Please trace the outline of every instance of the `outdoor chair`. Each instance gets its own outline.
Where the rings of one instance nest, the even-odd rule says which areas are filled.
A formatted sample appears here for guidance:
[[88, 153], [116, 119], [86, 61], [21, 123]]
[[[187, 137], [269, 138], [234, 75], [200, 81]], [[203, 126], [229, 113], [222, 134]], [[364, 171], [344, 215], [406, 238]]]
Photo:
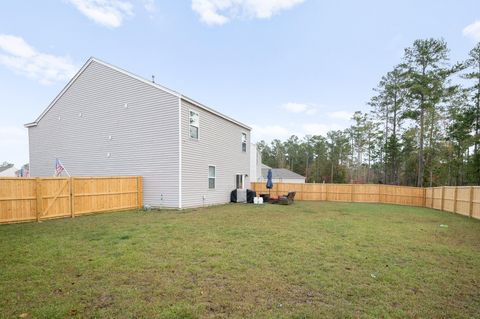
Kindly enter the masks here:
[[293, 203], [294, 201], [295, 196], [296, 192], [289, 192], [287, 195], [279, 196], [275, 198], [276, 197], [271, 197], [269, 202], [273, 204], [277, 204], [276, 203], [284, 205], [289, 205]]

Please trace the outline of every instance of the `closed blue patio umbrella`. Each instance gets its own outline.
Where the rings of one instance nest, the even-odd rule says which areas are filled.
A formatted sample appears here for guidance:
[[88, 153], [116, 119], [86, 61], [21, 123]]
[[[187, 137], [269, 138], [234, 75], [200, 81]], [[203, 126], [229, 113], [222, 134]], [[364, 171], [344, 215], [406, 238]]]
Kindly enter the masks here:
[[272, 171], [270, 168], [267, 173], [267, 177], [266, 188], [269, 189], [269, 197], [270, 195], [270, 191], [273, 187], [272, 175]]

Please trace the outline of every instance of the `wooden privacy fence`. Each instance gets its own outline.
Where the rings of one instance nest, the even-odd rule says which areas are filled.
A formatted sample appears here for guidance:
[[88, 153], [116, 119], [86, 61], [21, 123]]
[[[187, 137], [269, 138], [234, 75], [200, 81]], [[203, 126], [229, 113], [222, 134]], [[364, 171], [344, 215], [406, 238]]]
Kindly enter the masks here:
[[10, 223], [40, 220], [55, 218], [68, 217], [97, 212], [123, 210], [127, 209], [138, 208], [142, 206], [142, 177], [134, 176], [110, 177], [79, 177], [57, 178], [0, 178], [0, 223]]
[[[274, 183], [270, 194], [277, 195], [287, 194], [290, 190], [296, 192], [295, 200], [302, 200], [357, 202], [384, 203], [414, 206], [424, 206], [424, 188], [398, 186], [375, 184], [323, 184], [307, 183], [303, 184], [293, 183]], [[266, 189], [265, 183], [252, 183], [252, 189], [258, 192], [264, 193], [268, 193], [268, 189]]]
[[441, 187], [427, 188], [426, 193], [425, 207], [451, 212], [480, 219], [480, 187], [476, 186], [445, 186]]
[[[295, 199], [302, 200], [357, 202], [386, 203], [412, 206], [427, 207], [456, 213], [480, 219], [480, 186], [455, 186], [427, 188], [374, 184], [322, 184], [308, 183], [304, 184], [286, 183], [274, 183], [273, 188], [269, 191], [274, 195], [282, 195], [286, 194], [290, 191], [296, 191]], [[252, 190], [262, 193], [268, 193], [264, 183], [251, 183]]]

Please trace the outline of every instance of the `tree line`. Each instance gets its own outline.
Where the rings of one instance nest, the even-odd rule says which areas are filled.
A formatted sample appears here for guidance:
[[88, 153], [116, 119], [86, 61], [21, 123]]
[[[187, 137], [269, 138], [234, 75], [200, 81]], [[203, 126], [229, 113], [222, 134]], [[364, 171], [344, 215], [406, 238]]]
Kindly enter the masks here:
[[364, 183], [378, 183], [417, 186], [458, 185], [480, 185], [480, 137], [479, 133], [480, 119], [480, 42], [471, 50], [464, 61], [450, 63], [448, 44], [442, 39], [422, 39], [415, 41], [411, 47], [406, 48], [402, 60], [380, 79], [368, 104], [370, 112], [356, 111], [352, 117], [353, 123], [348, 129], [327, 132], [326, 136], [316, 135], [300, 138], [294, 135], [284, 141], [275, 139], [268, 144], [263, 140], [256, 144], [262, 155], [262, 163], [274, 167], [287, 168], [306, 177], [307, 182]]

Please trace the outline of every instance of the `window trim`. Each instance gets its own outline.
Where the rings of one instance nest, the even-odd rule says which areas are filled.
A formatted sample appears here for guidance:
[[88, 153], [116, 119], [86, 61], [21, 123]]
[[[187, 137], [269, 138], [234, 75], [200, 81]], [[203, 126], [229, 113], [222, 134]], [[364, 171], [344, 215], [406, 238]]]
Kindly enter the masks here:
[[[208, 164], [207, 177], [207, 185], [209, 190], [216, 190], [216, 170], [217, 166], [215, 165]], [[210, 167], [214, 167], [214, 171], [215, 173], [214, 177], [211, 177], [210, 176]], [[214, 187], [212, 188], [210, 188], [210, 179], [212, 178], [214, 181]]]
[[[200, 113], [197, 111], [193, 109], [189, 108], [188, 119], [188, 130], [189, 138], [192, 140], [199, 140], [200, 138]], [[198, 118], [198, 126], [192, 125], [191, 122], [191, 112], [197, 114]], [[190, 127], [192, 126], [197, 128], [197, 138], [192, 137], [191, 134]]]
[[[241, 134], [241, 152], [243, 153], [247, 153], [248, 145], [248, 134], [244, 131], [242, 131]], [[243, 149], [243, 143], [244, 145], [243, 139], [243, 135], [245, 135], [245, 152]]]

